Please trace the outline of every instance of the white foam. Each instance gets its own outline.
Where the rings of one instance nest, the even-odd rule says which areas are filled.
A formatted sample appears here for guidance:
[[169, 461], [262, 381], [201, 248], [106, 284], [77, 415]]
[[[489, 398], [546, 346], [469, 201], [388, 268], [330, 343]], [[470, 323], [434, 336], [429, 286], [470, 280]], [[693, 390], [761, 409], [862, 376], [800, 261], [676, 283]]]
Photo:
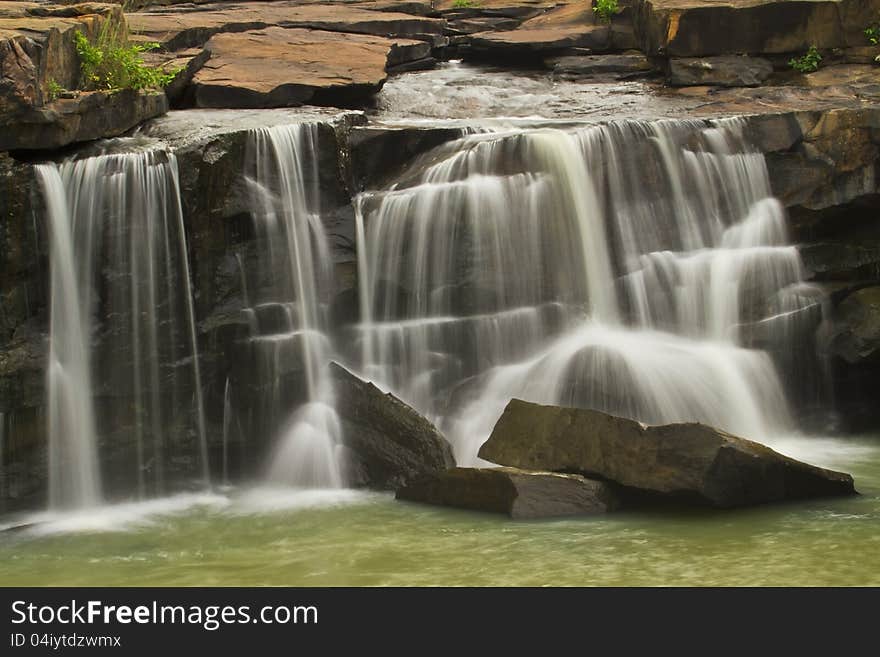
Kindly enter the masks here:
[[189, 512], [195, 508], [202, 507], [217, 509], [228, 505], [229, 501], [225, 496], [209, 493], [186, 493], [172, 496], [142, 501], [104, 505], [85, 509], [44, 511], [16, 518], [15, 522], [0, 526], [0, 530], [11, 529], [20, 527], [25, 534], [33, 536], [44, 536], [73, 533], [116, 532], [138, 529], [154, 524], [160, 518]]
[[243, 515], [273, 513], [281, 511], [300, 510], [334, 507], [368, 503], [384, 496], [376, 493], [350, 489], [305, 489], [261, 486], [243, 491], [225, 511], [231, 514]]

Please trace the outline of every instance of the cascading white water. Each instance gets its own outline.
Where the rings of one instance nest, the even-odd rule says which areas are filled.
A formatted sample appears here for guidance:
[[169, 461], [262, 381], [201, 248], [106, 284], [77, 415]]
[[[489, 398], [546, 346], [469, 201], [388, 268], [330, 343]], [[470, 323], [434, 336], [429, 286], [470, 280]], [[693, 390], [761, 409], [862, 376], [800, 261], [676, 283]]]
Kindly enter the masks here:
[[362, 321], [359, 327], [364, 372], [439, 422], [454, 445], [459, 463], [479, 463], [477, 451], [511, 397], [595, 408], [653, 423], [698, 420], [759, 440], [769, 434], [792, 431], [794, 424], [776, 363], [767, 351], [747, 348], [741, 332], [784, 318], [785, 331], [769, 328], [770, 342], [790, 344], [815, 326], [816, 297], [804, 283], [798, 253], [787, 242], [784, 211], [771, 194], [763, 156], [747, 147], [739, 119], [708, 123], [696, 121], [625, 122], [566, 131], [546, 129], [471, 135], [437, 150], [421, 173], [383, 192], [362, 194], [356, 201]]
[[[265, 408], [279, 434], [269, 462], [267, 477], [269, 482], [307, 488], [338, 488], [344, 484], [340, 465], [341, 425], [334, 407], [334, 393], [328, 370], [332, 349], [328, 338], [322, 331], [325, 313], [320, 300], [332, 277], [332, 262], [327, 237], [319, 215], [320, 200], [318, 186], [317, 156], [318, 124], [296, 124], [257, 129], [249, 134], [247, 175], [255, 224], [259, 267], [258, 280], [243, 284], [253, 305], [245, 311], [253, 318], [251, 342], [254, 352], [271, 384], [271, 393]], [[305, 394], [299, 395], [301, 403], [290, 416], [289, 375], [296, 371], [305, 382]]]
[[110, 404], [105, 424], [111, 425], [128, 412], [133, 428], [137, 464], [128, 479], [136, 481], [139, 495], [163, 492], [169, 432], [192, 424], [205, 483], [209, 481], [207, 447], [193, 308], [176, 160], [168, 152], [152, 151], [97, 156], [56, 165], [37, 165], [37, 171], [46, 199], [51, 245], [50, 356], [47, 370], [50, 500], [51, 507], [85, 507], [101, 502], [101, 479], [98, 464], [98, 437], [102, 414], [95, 404]]
[[[50, 330], [49, 353], [46, 374], [49, 446], [49, 504], [52, 508], [97, 506], [101, 498], [100, 471], [98, 465], [90, 361], [91, 325], [89, 314], [90, 282], [86, 275], [91, 257], [92, 226], [72, 225], [66, 187], [59, 169], [50, 165], [37, 165], [36, 171], [44, 193], [50, 227]], [[75, 236], [90, 249], [83, 253], [74, 242]]]

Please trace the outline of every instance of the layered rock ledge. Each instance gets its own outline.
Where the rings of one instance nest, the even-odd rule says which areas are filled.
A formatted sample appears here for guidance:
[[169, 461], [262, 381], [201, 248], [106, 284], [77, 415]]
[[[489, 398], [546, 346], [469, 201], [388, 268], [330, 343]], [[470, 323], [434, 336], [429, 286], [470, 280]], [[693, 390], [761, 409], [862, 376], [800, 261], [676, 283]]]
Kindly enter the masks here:
[[0, 2], [0, 151], [23, 149], [57, 149], [73, 143], [120, 135], [147, 120], [168, 111], [168, 102], [163, 92], [99, 91], [67, 94], [63, 97], [55, 97], [54, 88], [76, 89], [79, 78], [79, 65], [74, 43], [75, 33], [80, 32], [93, 38], [102, 30], [125, 33], [125, 22], [120, 6], [111, 4], [85, 3], [70, 5], [47, 5], [34, 2]]

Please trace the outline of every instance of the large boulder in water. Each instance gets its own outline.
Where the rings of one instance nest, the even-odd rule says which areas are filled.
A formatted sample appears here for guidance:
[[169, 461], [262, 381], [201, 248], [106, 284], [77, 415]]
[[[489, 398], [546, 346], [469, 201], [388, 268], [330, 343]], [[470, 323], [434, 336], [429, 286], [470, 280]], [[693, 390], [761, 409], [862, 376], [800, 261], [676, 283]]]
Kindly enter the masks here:
[[514, 399], [508, 405], [478, 456], [493, 462], [514, 467], [576, 473], [597, 477], [648, 493], [694, 499], [719, 507], [732, 507], [804, 498], [855, 494], [851, 475], [822, 469], [784, 456], [762, 445], [698, 423], [651, 426], [592, 410], [540, 405]]
[[514, 519], [526, 519], [604, 513], [618, 507], [618, 499], [612, 486], [604, 482], [588, 479], [580, 475], [533, 471], [502, 467], [497, 469], [455, 468], [439, 473], [422, 477], [410, 482], [396, 492], [396, 499], [481, 511], [505, 514]]
[[372, 384], [360, 379], [338, 364], [331, 362], [330, 369], [336, 395], [336, 404], [343, 430], [343, 440], [347, 453], [346, 465], [349, 482], [353, 485], [381, 489], [396, 489], [414, 478], [442, 472], [454, 466], [454, 460], [449, 443], [429, 421], [393, 395], [384, 393]]

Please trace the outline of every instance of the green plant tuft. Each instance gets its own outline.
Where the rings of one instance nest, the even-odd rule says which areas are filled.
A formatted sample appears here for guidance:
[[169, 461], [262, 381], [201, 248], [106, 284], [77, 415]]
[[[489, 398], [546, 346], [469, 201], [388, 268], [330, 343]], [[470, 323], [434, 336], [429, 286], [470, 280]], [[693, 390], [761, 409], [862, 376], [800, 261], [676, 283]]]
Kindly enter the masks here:
[[593, 7], [593, 12], [597, 15], [601, 22], [610, 23], [613, 17], [617, 12], [619, 8], [618, 0], [595, 0], [595, 3]]
[[814, 44], [803, 56], [796, 58], [792, 58], [789, 62], [789, 66], [800, 73], [807, 73], [814, 72], [819, 69], [819, 64], [823, 58]]
[[47, 100], [51, 102], [57, 99], [65, 90], [57, 81], [53, 79], [49, 79], [47, 82]]
[[880, 44], [880, 26], [874, 25], [865, 29], [864, 33], [869, 43], [873, 45], [877, 45]]
[[479, 5], [475, 0], [454, 0], [453, 4], [453, 8], [473, 8]]
[[156, 89], [164, 87], [174, 79], [176, 71], [168, 72], [148, 66], [140, 58], [141, 53], [158, 48], [158, 43], [133, 44], [116, 34], [103, 30], [93, 44], [82, 32], [75, 33], [75, 45], [80, 61], [80, 87], [85, 90]]

